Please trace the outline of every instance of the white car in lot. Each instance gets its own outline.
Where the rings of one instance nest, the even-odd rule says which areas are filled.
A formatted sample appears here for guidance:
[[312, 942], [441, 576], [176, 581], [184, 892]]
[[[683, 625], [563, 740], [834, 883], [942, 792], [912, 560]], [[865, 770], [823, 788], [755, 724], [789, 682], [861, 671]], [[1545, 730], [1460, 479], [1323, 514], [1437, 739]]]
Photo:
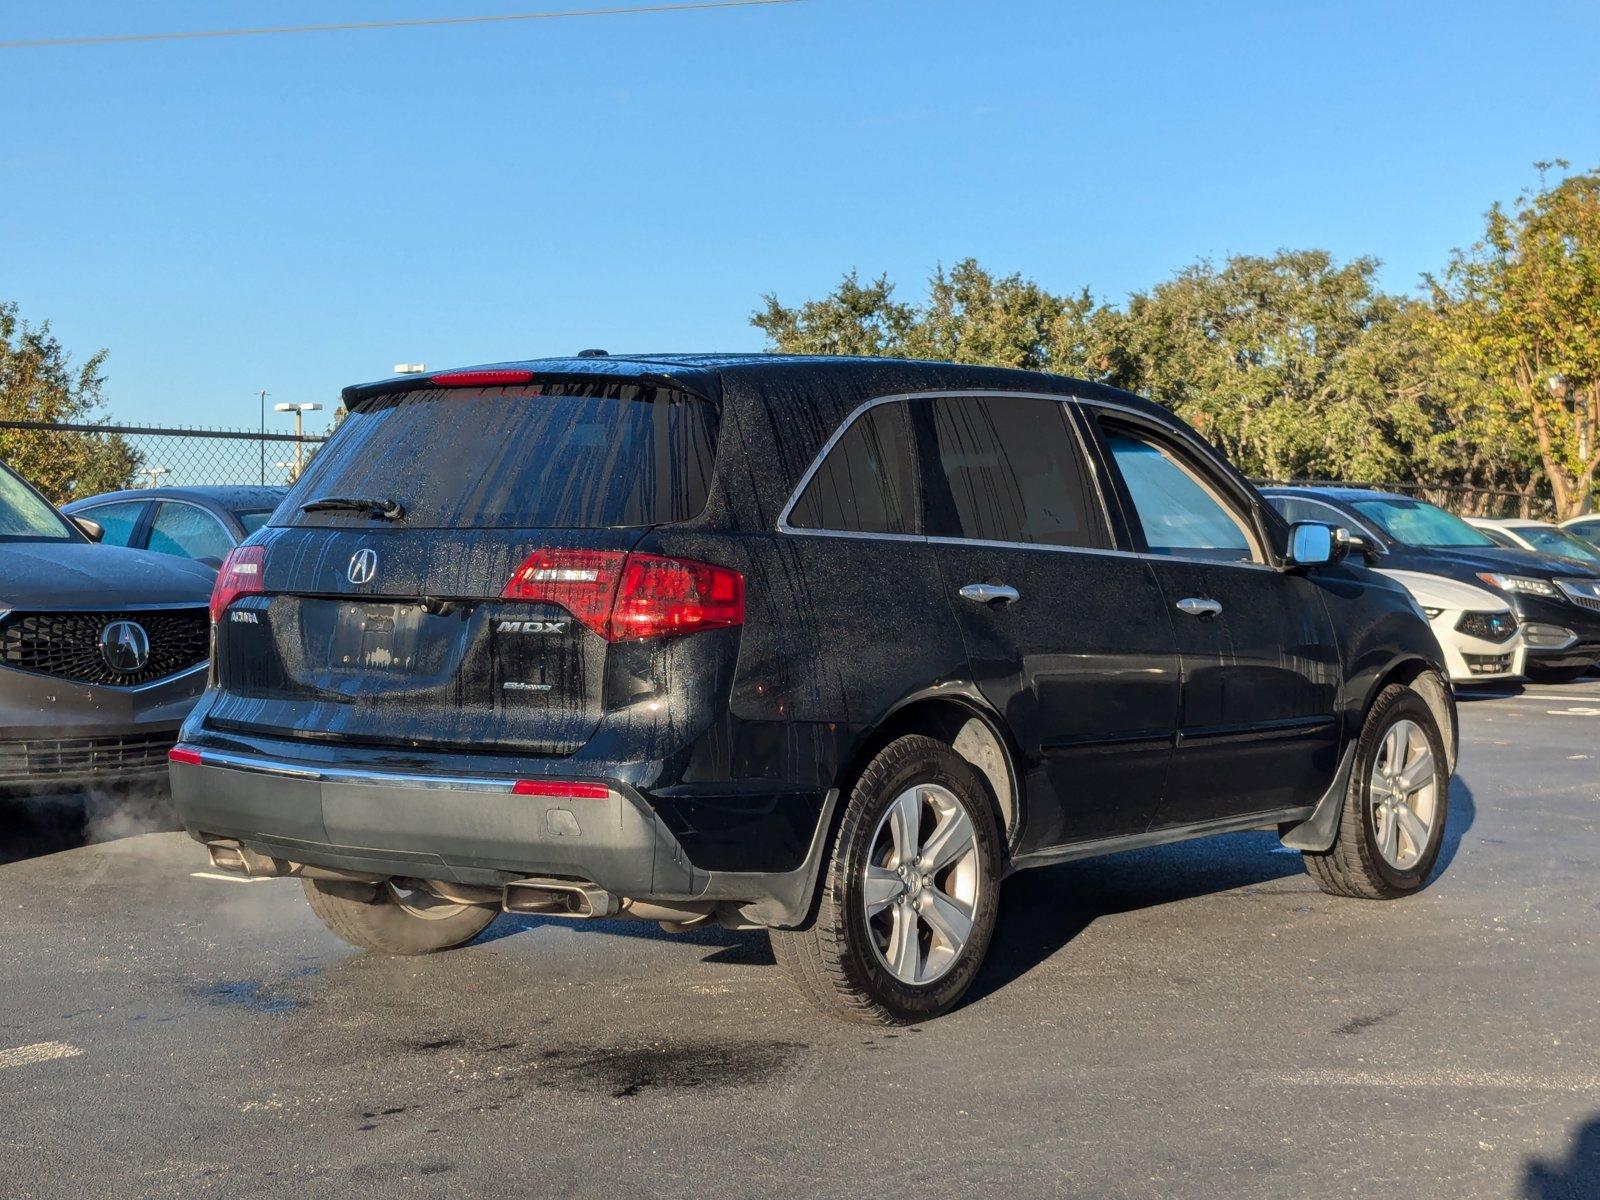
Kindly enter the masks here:
[[1600, 548], [1581, 536], [1577, 530], [1531, 519], [1509, 518], [1468, 518], [1468, 523], [1479, 529], [1502, 546], [1556, 556], [1580, 562], [1591, 568], [1600, 568]]
[[1526, 649], [1517, 618], [1503, 598], [1487, 590], [1440, 576], [1405, 570], [1379, 570], [1406, 588], [1424, 611], [1444, 654], [1454, 684], [1510, 681], [1523, 676]]
[[1600, 549], [1600, 514], [1591, 513], [1561, 522], [1559, 527], [1564, 531], [1578, 537]]

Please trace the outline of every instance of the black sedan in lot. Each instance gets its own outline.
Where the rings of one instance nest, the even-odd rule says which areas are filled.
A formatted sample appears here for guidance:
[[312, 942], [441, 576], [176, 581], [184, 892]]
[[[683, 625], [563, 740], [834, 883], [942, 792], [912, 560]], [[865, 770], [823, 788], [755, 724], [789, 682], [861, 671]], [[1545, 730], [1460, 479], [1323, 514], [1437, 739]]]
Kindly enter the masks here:
[[1293, 521], [1319, 520], [1339, 524], [1360, 540], [1365, 550], [1387, 568], [1431, 574], [1497, 590], [1507, 596], [1521, 624], [1527, 648], [1527, 677], [1540, 682], [1564, 682], [1579, 678], [1600, 660], [1600, 572], [1573, 560], [1502, 546], [1466, 521], [1422, 500], [1374, 490], [1347, 488], [1269, 488], [1263, 493], [1286, 519]]
[[88, 517], [103, 529], [102, 543], [196, 560], [215, 570], [233, 547], [264, 525], [286, 493], [288, 488], [263, 486], [173, 486], [106, 493], [70, 503], [62, 510], [72, 517]]
[[66, 519], [15, 473], [0, 463], [0, 791], [35, 791], [161, 776], [180, 723], [204, 688], [209, 641], [207, 602], [215, 573], [200, 564], [142, 551], [97, 545], [77, 522]]

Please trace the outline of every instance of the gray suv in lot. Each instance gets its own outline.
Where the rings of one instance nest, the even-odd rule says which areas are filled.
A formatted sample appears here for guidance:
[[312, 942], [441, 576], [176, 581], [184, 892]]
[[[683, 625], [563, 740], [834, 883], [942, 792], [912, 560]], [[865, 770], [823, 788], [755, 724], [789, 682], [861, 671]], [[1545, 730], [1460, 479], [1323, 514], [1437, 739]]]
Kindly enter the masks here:
[[162, 778], [180, 723], [204, 688], [209, 647], [208, 598], [214, 574], [203, 566], [164, 555], [97, 545], [84, 527], [65, 518], [16, 474], [0, 463], [0, 791], [66, 790], [88, 784]]

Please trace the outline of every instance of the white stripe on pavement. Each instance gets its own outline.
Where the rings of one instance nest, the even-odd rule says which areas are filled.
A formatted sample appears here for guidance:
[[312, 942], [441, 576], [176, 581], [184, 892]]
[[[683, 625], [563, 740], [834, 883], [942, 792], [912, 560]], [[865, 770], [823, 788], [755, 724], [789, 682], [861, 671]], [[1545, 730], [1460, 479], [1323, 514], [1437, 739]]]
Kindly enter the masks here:
[[61, 1042], [44, 1042], [4, 1050], [0, 1050], [0, 1069], [22, 1066], [83, 1055], [84, 1051], [80, 1048], [70, 1044]]
[[1497, 1090], [1524, 1092], [1562, 1092], [1591, 1094], [1600, 1089], [1600, 1076], [1590, 1073], [1553, 1072], [1546, 1074], [1510, 1071], [1459, 1069], [1418, 1068], [1413, 1070], [1313, 1069], [1282, 1075], [1260, 1077], [1274, 1083], [1302, 1086], [1394, 1089], [1415, 1088]]
[[196, 871], [189, 874], [194, 878], [236, 883], [249, 883], [272, 882], [276, 881], [277, 877], [249, 877], [218, 872]]

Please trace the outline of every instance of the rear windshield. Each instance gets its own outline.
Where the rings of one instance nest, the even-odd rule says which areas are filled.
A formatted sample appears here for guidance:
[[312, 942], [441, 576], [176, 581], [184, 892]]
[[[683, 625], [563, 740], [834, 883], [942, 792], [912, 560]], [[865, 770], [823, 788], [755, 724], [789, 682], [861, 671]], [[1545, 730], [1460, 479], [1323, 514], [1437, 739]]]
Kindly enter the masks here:
[[718, 413], [712, 404], [672, 389], [633, 385], [548, 383], [513, 387], [419, 390], [358, 402], [288, 494], [275, 523], [294, 525], [367, 525], [371, 518], [347, 511], [301, 512], [303, 504], [332, 497], [396, 501], [406, 512], [399, 525], [413, 528], [594, 528], [641, 526], [683, 521], [704, 508], [714, 455]]

